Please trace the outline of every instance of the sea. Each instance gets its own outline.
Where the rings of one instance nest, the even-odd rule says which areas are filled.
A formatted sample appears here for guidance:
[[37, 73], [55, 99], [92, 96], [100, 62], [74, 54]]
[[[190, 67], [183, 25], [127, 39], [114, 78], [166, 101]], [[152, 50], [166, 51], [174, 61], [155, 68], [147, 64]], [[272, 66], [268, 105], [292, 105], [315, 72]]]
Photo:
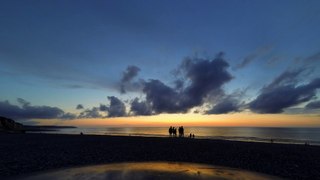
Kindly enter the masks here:
[[[270, 127], [184, 127], [185, 138], [189, 138], [190, 133], [195, 135], [195, 138], [200, 139], [212, 139], [227, 140], [236, 141], [259, 142], [271, 142], [271, 139], [275, 143], [299, 144], [320, 145], [320, 128], [300, 128], [294, 127], [290, 128]], [[100, 135], [132, 136], [157, 137], [170, 137], [168, 131], [169, 127], [103, 127], [88, 127], [66, 128], [60, 129], [56, 131], [49, 131], [44, 133], [69, 134], [79, 134], [82, 132], [83, 134]]]

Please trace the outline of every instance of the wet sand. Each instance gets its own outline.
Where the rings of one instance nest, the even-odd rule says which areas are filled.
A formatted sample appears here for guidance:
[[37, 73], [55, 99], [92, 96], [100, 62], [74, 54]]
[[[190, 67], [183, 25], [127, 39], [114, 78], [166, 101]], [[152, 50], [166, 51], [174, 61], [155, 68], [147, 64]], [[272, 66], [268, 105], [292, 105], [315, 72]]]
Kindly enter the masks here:
[[133, 162], [129, 163], [111, 163], [103, 165], [97, 165], [60, 169], [55, 171], [33, 174], [29, 176], [14, 177], [18, 180], [54, 180], [58, 179], [75, 180], [83, 179], [104, 180], [127, 180], [129, 179], [140, 180], [144, 179], [149, 180], [200, 180], [240, 180], [280, 180], [281, 178], [276, 177], [259, 173], [251, 172], [240, 169], [229, 168], [223, 167], [192, 163], [170, 162]]
[[33, 134], [0, 134], [0, 177], [12, 177], [37, 172], [62, 168], [120, 162], [138, 162], [159, 161], [199, 163], [236, 168], [292, 179], [320, 179], [320, 146], [312, 146], [281, 144], [242, 142], [215, 140], [180, 138], [129, 137], [105, 136], [86, 135], [82, 136], [78, 135]]

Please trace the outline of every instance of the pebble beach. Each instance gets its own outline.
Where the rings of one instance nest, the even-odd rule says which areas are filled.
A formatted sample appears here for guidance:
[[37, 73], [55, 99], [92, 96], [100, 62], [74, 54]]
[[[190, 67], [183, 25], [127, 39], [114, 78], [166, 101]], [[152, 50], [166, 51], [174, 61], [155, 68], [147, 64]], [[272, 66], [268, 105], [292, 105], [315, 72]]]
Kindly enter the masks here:
[[184, 162], [199, 163], [236, 168], [267, 174], [283, 178], [296, 179], [320, 179], [320, 146], [270, 143], [246, 142], [218, 140], [179, 138], [172, 138], [120, 136], [90, 135], [36, 134], [0, 134], [0, 177], [5, 178], [12, 178], [26, 174], [34, 173], [63, 168], [112, 163], [125, 162], [147, 162], [151, 161]]

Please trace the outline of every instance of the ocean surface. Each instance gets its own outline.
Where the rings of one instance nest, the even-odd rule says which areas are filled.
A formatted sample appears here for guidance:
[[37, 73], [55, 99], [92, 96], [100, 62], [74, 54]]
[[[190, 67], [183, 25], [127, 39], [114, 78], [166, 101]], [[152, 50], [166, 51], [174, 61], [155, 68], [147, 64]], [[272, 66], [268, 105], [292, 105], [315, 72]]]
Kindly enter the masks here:
[[[274, 143], [282, 143], [299, 144], [303, 144], [308, 143], [312, 145], [320, 145], [320, 128], [276, 128], [272, 127], [268, 128], [264, 127], [184, 127], [185, 137], [188, 138], [190, 133], [195, 134], [195, 138], [204, 139], [216, 139], [229, 140], [242, 141], [265, 142], [271, 142], [272, 138]], [[46, 132], [44, 133], [69, 134], [80, 134], [81, 131], [85, 134], [104, 135], [131, 136], [163, 137], [169, 137], [168, 131], [168, 127], [80, 127], [74, 128], [60, 129], [56, 131]]]

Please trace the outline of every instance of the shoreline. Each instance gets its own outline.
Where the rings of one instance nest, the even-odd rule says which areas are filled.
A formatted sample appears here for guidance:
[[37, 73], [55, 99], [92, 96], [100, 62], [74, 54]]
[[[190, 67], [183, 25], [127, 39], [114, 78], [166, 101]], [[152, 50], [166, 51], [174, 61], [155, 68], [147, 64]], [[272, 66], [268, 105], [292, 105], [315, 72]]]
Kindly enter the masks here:
[[292, 179], [315, 179], [320, 178], [320, 146], [311, 145], [307, 146], [298, 144], [287, 144], [222, 140], [204, 139], [176, 138], [131, 136], [89, 135], [46, 134], [34, 133], [29, 133], [25, 134], [0, 134], [0, 140], [1, 144], [0, 149], [0, 177], [12, 177], [20, 175], [64, 168], [110, 163], [129, 162], [140, 162], [159, 161], [199, 163], [236, 168]]
[[[230, 141], [241, 142], [265, 143], [284, 144], [301, 145], [305, 145], [320, 146], [320, 142], [311, 140], [305, 140], [285, 139], [271, 139], [267, 138], [249, 137], [241, 137], [217, 136], [196, 136], [195, 139], [216, 140]], [[83, 135], [88, 135], [88, 136], [92, 135], [107, 136], [131, 137], [147, 137], [166, 138], [180, 138], [179, 136], [175, 137], [167, 135], [159, 134], [145, 134], [115, 133], [95, 134], [86, 133]], [[59, 130], [52, 130], [47, 131], [35, 131], [25, 132], [28, 134], [54, 134], [59, 135], [57, 134], [64, 135], [79, 135], [79, 133], [59, 133]], [[188, 135], [182, 138], [190, 139]]]

